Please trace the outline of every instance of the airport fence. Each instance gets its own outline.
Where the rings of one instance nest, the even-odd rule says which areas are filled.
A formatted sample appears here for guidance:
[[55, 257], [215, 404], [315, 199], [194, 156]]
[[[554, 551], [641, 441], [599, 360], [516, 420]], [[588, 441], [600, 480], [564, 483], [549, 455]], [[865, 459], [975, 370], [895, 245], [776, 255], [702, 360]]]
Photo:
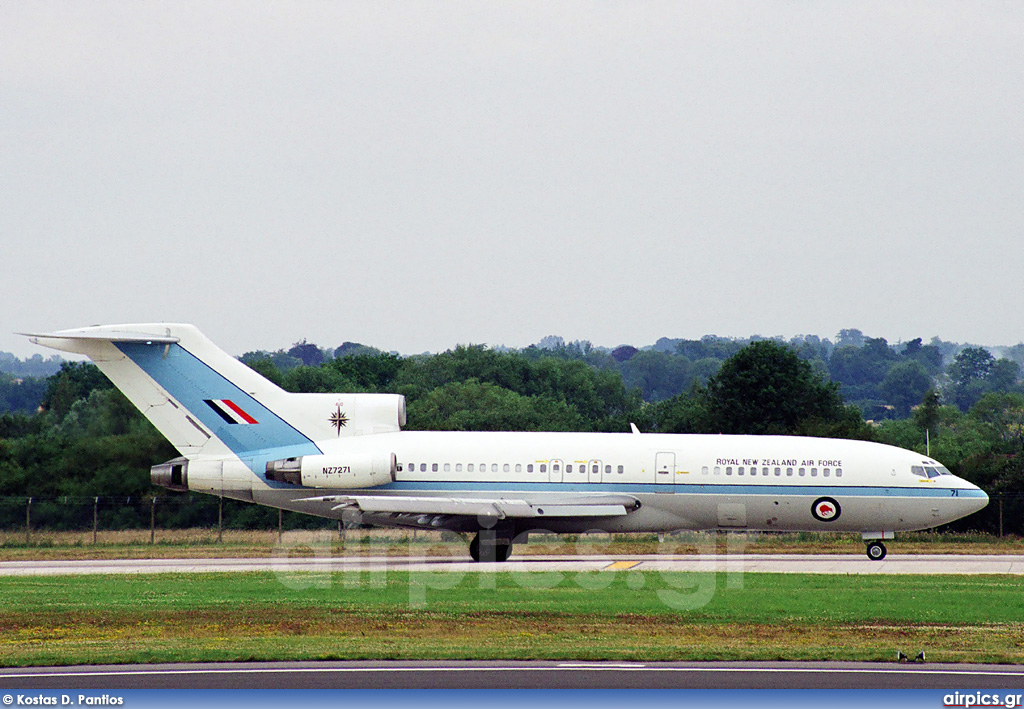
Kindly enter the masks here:
[[[221, 530], [309, 530], [337, 528], [337, 521], [204, 494], [145, 495], [144, 496], [48, 497], [0, 496], [0, 530], [8, 533], [22, 530], [29, 540], [34, 530], [92, 532], [94, 536], [100, 531], [150, 530], [152, 538], [157, 530], [168, 530], [201, 528]], [[1004, 493], [992, 493], [990, 504], [982, 511], [944, 527], [941, 531], [977, 531], [999, 536], [1024, 534], [1024, 493]]]
[[150, 529], [152, 540], [157, 530], [203, 528], [220, 530], [284, 530], [337, 528], [337, 521], [260, 506], [215, 496], [183, 494], [130, 497], [99, 496], [93, 497], [0, 497], [0, 530], [7, 532], [24, 531], [26, 541], [30, 541], [33, 534], [43, 531], [64, 532], [97, 532]]

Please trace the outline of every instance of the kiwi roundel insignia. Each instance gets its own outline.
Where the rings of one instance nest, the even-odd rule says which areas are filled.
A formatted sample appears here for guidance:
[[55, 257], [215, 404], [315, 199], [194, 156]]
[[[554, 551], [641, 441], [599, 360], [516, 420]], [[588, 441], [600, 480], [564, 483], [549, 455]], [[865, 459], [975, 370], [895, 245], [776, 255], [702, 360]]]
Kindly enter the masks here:
[[831, 522], [839, 518], [841, 512], [841, 508], [838, 502], [834, 499], [830, 497], [823, 497], [816, 500], [813, 504], [811, 510], [813, 517], [818, 520], [824, 522]]
[[335, 428], [340, 437], [341, 430], [347, 425], [349, 419], [342, 410], [340, 404], [338, 404], [335, 411], [331, 415], [328, 420]]

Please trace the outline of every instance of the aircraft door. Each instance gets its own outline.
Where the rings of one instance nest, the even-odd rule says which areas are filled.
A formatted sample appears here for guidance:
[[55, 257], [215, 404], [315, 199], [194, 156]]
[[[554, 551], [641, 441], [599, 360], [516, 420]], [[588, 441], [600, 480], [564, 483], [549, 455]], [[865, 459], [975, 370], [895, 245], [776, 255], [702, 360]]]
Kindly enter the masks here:
[[598, 483], [602, 481], [602, 465], [600, 460], [593, 460], [588, 463], [588, 483]]
[[563, 482], [563, 466], [561, 460], [551, 459], [553, 460], [549, 460], [549, 482]]
[[656, 468], [656, 482], [666, 484], [674, 484], [675, 480], [675, 460], [676, 456], [674, 452], [658, 452], [656, 455], [655, 470]]

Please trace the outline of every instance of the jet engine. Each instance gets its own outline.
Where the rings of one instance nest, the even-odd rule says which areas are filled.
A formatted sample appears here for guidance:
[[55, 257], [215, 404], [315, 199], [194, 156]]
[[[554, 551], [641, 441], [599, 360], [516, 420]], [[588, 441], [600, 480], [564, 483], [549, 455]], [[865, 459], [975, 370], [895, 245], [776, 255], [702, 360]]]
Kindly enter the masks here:
[[308, 487], [342, 489], [353, 489], [373, 487], [393, 482], [397, 471], [397, 456], [393, 453], [364, 453], [347, 455], [309, 455], [270, 461], [266, 464], [266, 476], [268, 480]]

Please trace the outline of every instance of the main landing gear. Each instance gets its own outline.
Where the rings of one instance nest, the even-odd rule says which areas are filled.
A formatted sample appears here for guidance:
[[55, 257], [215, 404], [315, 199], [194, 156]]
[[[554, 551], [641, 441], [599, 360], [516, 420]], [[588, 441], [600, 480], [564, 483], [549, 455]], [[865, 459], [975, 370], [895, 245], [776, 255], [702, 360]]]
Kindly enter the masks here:
[[504, 562], [511, 556], [513, 544], [511, 539], [503, 538], [492, 530], [483, 530], [475, 535], [469, 544], [469, 551], [472, 558], [475, 562]]
[[885, 558], [887, 551], [883, 543], [879, 541], [872, 541], [867, 544], [866, 552], [869, 559], [875, 561], [879, 561]]

